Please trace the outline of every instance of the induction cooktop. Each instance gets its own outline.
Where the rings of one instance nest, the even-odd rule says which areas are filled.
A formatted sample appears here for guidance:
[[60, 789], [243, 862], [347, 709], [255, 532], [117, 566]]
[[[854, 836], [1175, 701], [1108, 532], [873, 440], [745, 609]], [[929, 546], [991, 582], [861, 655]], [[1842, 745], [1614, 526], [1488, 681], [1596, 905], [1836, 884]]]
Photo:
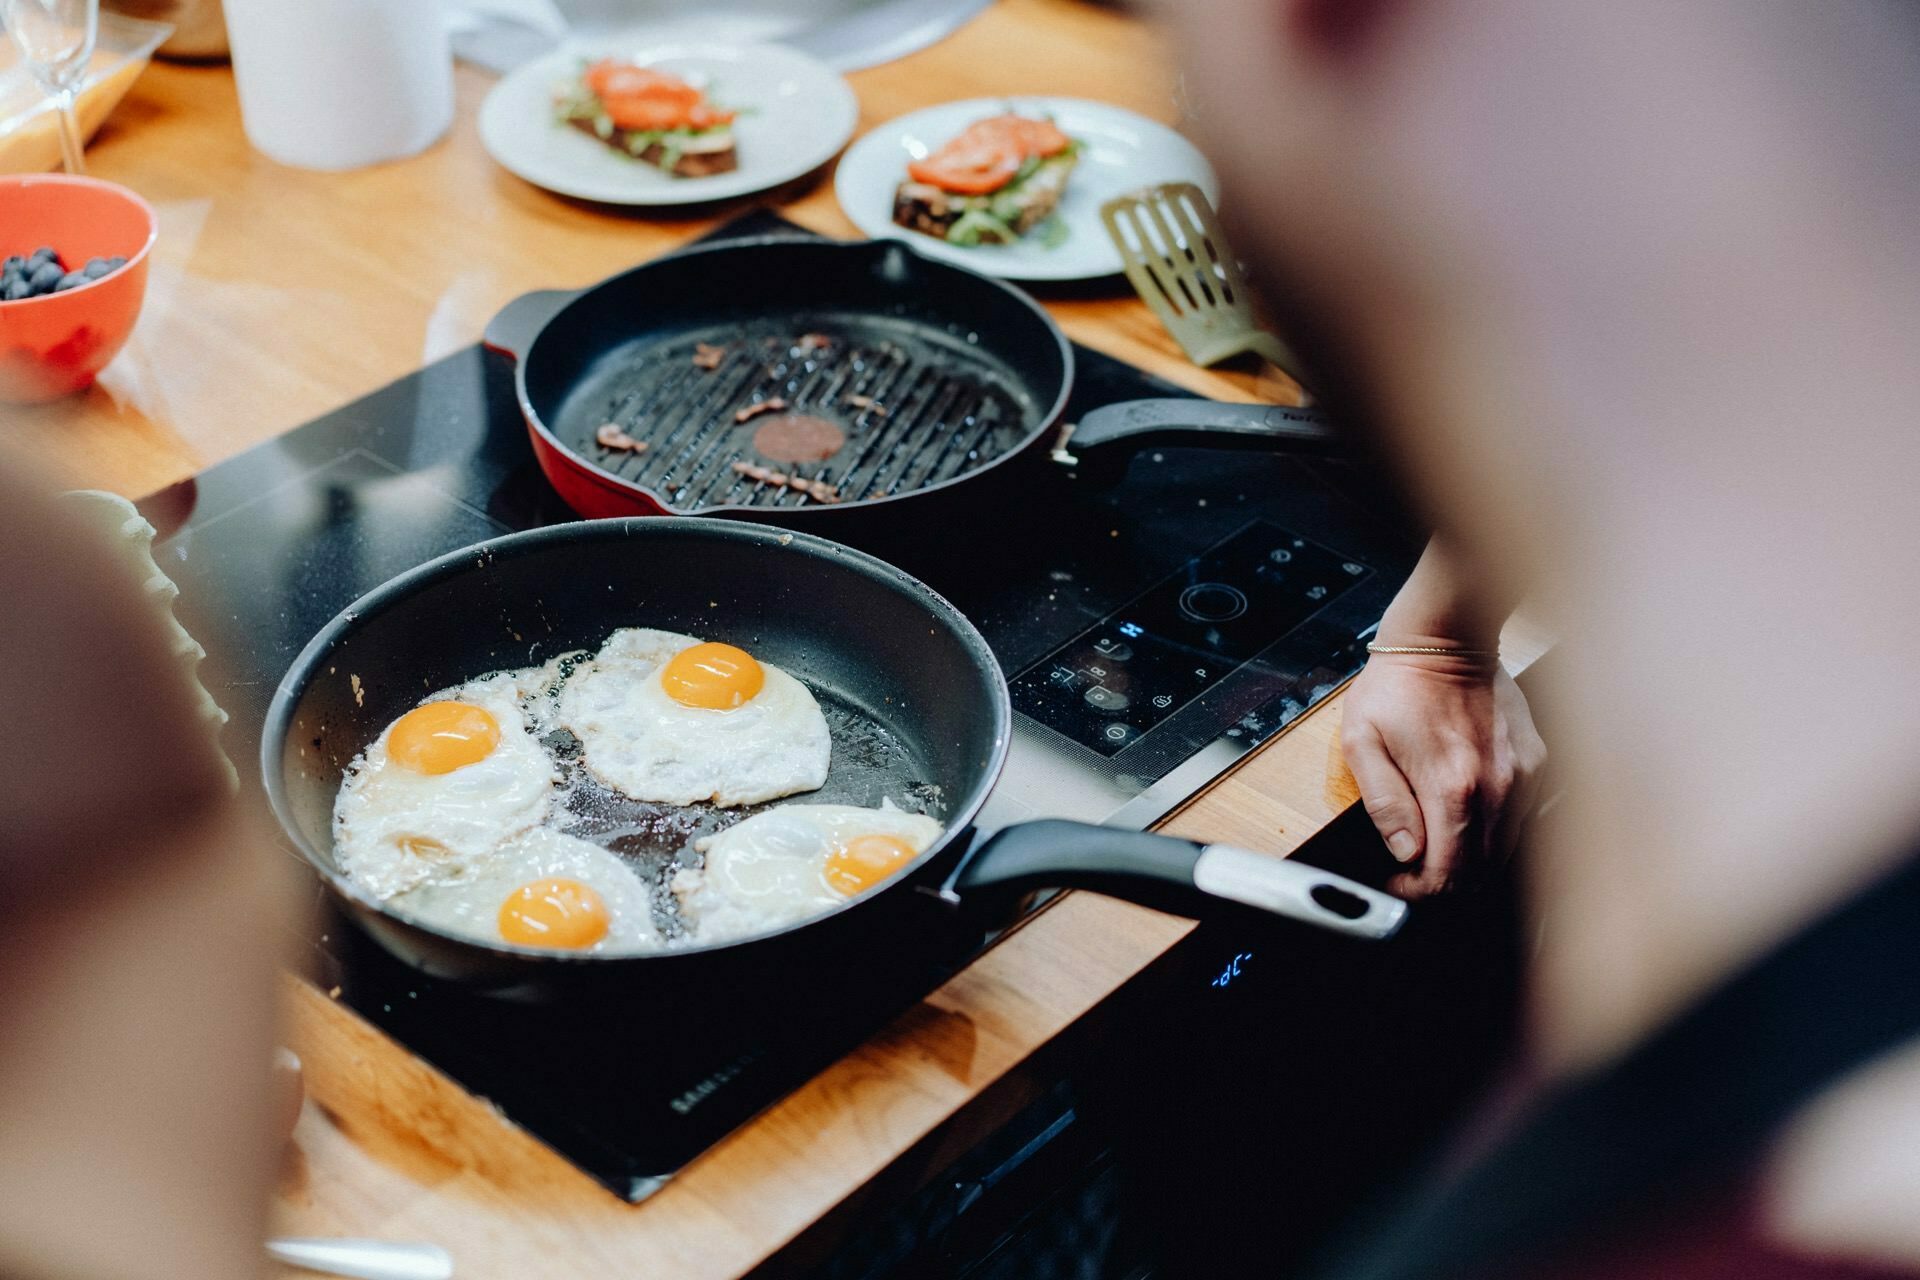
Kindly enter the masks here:
[[[1060, 463], [1027, 457], [937, 495], [875, 509], [867, 518], [806, 526], [894, 561], [944, 593], [981, 628], [1009, 676], [1017, 724], [1007, 769], [981, 817], [984, 828], [1044, 815], [1144, 828], [1341, 686], [1364, 662], [1364, 640], [1418, 555], [1378, 479], [1361, 463], [1178, 447], [1138, 455], [1120, 480], [1096, 484]], [[233, 718], [227, 749], [250, 772], [270, 694], [297, 652], [342, 607], [391, 576], [450, 550], [509, 532], [572, 519], [534, 464], [505, 358], [473, 346], [144, 501], [163, 537], [155, 556], [182, 589], [178, 615], [210, 651], [202, 675]], [[407, 970], [327, 907], [311, 949], [312, 975], [324, 988], [623, 1197], [640, 1200], [727, 1133], [846, 1052], [932, 988], [965, 956], [895, 956], [868, 985], [784, 1026], [659, 1036], [616, 1009], [538, 1008], [467, 993]], [[1067, 420], [1117, 400], [1186, 394], [1116, 359], [1076, 346], [1077, 378]], [[764, 211], [727, 224], [715, 236], [810, 234]]]

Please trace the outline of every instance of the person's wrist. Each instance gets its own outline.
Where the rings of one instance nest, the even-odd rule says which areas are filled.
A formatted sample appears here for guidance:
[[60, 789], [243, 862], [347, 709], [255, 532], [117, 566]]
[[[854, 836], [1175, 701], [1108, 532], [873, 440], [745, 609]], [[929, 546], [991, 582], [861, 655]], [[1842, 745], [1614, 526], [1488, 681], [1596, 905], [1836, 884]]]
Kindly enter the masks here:
[[1471, 631], [1433, 625], [1412, 625], [1390, 615], [1384, 618], [1368, 644], [1370, 658], [1379, 658], [1451, 673], [1489, 675], [1499, 666], [1498, 633], [1488, 636]]
[[1472, 625], [1462, 619], [1414, 616], [1391, 608], [1384, 614], [1372, 640], [1381, 645], [1478, 651], [1497, 651], [1499, 646], [1499, 629]]

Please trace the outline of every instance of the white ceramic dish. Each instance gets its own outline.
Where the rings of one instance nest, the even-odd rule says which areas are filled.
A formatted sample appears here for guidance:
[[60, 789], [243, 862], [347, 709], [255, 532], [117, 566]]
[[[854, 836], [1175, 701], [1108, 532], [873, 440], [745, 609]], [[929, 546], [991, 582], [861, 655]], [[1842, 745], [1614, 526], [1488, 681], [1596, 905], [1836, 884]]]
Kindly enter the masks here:
[[[83, 140], [89, 141], [147, 65], [154, 51], [175, 29], [166, 23], [144, 21], [113, 13], [101, 13], [94, 53], [77, 89], [77, 108]], [[0, 173], [44, 172], [61, 167], [61, 158], [54, 102], [37, 85], [13, 42], [0, 34]]]
[[817, 56], [837, 71], [845, 72], [892, 61], [938, 41], [987, 8], [991, 0], [723, 0], [648, 0], [641, 6], [630, 0], [551, 0], [574, 32], [584, 35], [599, 31], [633, 29], [643, 8], [646, 29], [663, 40], [701, 40], [737, 43], [777, 43]]
[[[968, 100], [943, 104], [899, 117], [868, 132], [841, 159], [836, 176], [836, 196], [850, 219], [868, 236], [902, 238], [924, 254], [1005, 278], [1021, 280], [1072, 280], [1115, 274], [1123, 269], [1122, 259], [1100, 220], [1100, 205], [1119, 194], [1163, 182], [1194, 181], [1217, 206], [1217, 180], [1209, 163], [1194, 145], [1168, 127], [1116, 106], [1071, 98], [1019, 97]], [[978, 119], [1009, 111], [1050, 118], [1084, 147], [1055, 217], [1065, 224], [1065, 238], [1032, 234], [1011, 245], [953, 246], [940, 239], [903, 228], [892, 221], [893, 196], [909, 161], [927, 155]]]
[[[615, 39], [573, 43], [521, 67], [502, 79], [484, 102], [478, 119], [482, 141], [496, 161], [523, 179], [559, 194], [607, 203], [637, 206], [665, 206], [726, 199], [768, 189], [806, 174], [832, 158], [852, 134], [859, 108], [845, 80], [814, 58], [780, 46], [685, 43], [634, 45]], [[705, 177], [673, 177], [555, 119], [554, 88], [578, 71], [584, 62], [612, 55], [679, 75], [704, 88], [715, 103], [742, 112], [735, 124], [738, 169]]]

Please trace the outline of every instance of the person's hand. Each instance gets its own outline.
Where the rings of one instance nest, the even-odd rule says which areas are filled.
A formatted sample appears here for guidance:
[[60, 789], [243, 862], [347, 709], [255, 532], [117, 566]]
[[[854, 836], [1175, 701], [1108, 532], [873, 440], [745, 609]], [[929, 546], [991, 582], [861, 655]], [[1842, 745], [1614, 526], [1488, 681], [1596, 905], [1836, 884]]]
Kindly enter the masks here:
[[1448, 888], [1479, 859], [1507, 854], [1532, 803], [1535, 782], [1546, 760], [1546, 748], [1535, 727], [1524, 695], [1497, 662], [1430, 655], [1375, 654], [1348, 690], [1343, 704], [1342, 747], [1367, 811], [1394, 856], [1409, 868], [1388, 881], [1388, 890], [1407, 898], [1427, 897]]

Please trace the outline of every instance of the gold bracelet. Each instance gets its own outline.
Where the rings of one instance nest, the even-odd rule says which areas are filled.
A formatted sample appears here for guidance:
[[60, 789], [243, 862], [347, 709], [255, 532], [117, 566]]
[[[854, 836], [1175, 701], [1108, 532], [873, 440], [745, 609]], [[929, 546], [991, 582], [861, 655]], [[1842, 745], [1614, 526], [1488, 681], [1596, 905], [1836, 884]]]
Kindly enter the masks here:
[[1393, 654], [1443, 656], [1470, 658], [1499, 658], [1498, 649], [1486, 649], [1439, 646], [1411, 646], [1383, 645], [1370, 642], [1365, 647], [1370, 654]]

